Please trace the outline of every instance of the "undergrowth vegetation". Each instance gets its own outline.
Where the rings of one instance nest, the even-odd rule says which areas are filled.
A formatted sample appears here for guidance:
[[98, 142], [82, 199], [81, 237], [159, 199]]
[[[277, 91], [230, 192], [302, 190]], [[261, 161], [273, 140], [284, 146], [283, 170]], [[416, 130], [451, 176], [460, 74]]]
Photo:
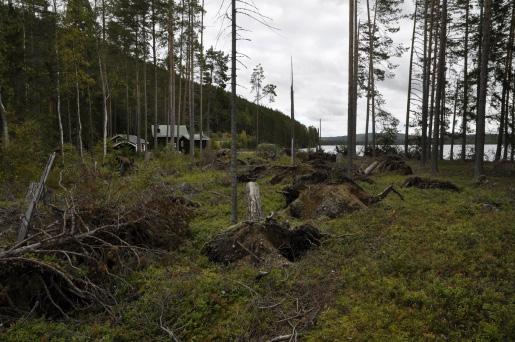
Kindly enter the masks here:
[[[479, 186], [470, 182], [472, 165], [453, 162], [442, 162], [442, 178], [453, 182], [463, 190], [455, 193], [438, 190], [400, 189], [405, 200], [393, 195], [378, 205], [334, 219], [323, 218], [311, 222], [329, 237], [298, 262], [267, 269], [244, 264], [216, 265], [201, 254], [202, 247], [216, 234], [230, 226], [230, 180], [226, 172], [203, 166], [191, 165], [187, 157], [175, 156], [163, 150], [147, 163], [139, 159], [128, 177], [119, 177], [115, 162], [102, 167], [89, 160], [81, 169], [73, 162], [67, 162], [64, 168], [59, 165], [52, 174], [49, 186], [59, 192], [59, 178], [62, 170], [62, 184], [68, 189], [79, 183], [97, 191], [103, 196], [116, 196], [129, 203], [148, 189], [158, 185], [171, 189], [200, 206], [189, 226], [190, 236], [165, 254], [131, 273], [126, 281], [135, 289], [135, 294], [116, 303], [117, 317], [87, 311], [66, 322], [28, 315], [13, 325], [0, 327], [0, 341], [46, 340], [51, 341], [135, 341], [168, 341], [173, 334], [178, 340], [197, 341], [267, 340], [296, 331], [301, 339], [309, 341], [379, 340], [511, 340], [515, 335], [515, 301], [513, 280], [515, 276], [515, 182], [507, 175], [491, 176], [487, 184]], [[285, 205], [280, 185], [271, 185], [268, 177], [259, 180], [265, 214], [281, 211]], [[373, 176], [374, 184], [359, 184], [374, 195], [392, 183], [400, 188], [406, 177], [390, 174]], [[244, 183], [239, 186], [240, 218], [245, 216]], [[15, 197], [2, 202], [6, 207], [24, 197], [21, 188]], [[416, 175], [427, 176], [426, 171], [411, 163]], [[288, 164], [284, 157], [272, 163]], [[301, 223], [297, 220], [289, 220], [293, 226]], [[86, 174], [92, 175], [90, 183], [85, 180]]]

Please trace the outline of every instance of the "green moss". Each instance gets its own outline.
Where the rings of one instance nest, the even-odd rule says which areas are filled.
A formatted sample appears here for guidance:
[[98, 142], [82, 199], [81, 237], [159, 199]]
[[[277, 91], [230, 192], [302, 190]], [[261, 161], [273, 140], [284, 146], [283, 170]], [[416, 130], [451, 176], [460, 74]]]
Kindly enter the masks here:
[[[511, 178], [493, 177], [487, 186], [477, 187], [473, 184], [470, 164], [444, 162], [441, 166], [442, 179], [453, 181], [464, 190], [460, 194], [436, 190], [401, 189], [405, 201], [393, 195], [377, 206], [336, 219], [314, 222], [325, 232], [332, 235], [322, 245], [298, 262], [282, 268], [263, 269], [242, 265], [221, 266], [212, 264], [200, 252], [205, 242], [230, 225], [230, 190], [225, 172], [192, 168], [187, 158], [164, 153], [149, 163], [137, 162], [137, 171], [127, 178], [118, 178], [113, 170], [113, 183], [139, 190], [163, 181], [173, 187], [187, 182], [197, 191], [186, 195], [201, 205], [191, 226], [193, 237], [178, 249], [130, 276], [129, 282], [138, 292], [138, 297], [121, 303], [115, 308], [122, 319], [114, 321], [105, 315], [85, 314], [80, 325], [33, 319], [7, 329], [0, 336], [0, 340], [13, 341], [36, 340], [46, 336], [47, 340], [165, 341], [170, 338], [160, 327], [160, 319], [183, 341], [260, 340], [292, 332], [289, 323], [297, 324], [303, 339], [310, 341], [382, 340], [508, 340], [515, 335], [515, 316], [514, 293], [515, 194]], [[265, 213], [280, 211], [284, 206], [280, 185], [274, 187], [265, 179], [259, 181]], [[370, 193], [378, 193], [391, 184], [400, 187], [405, 177], [392, 175], [374, 176], [375, 184], [361, 184]], [[239, 217], [245, 216], [244, 185], [239, 185]], [[499, 204], [500, 211], [484, 212], [482, 203]], [[413, 164], [417, 174], [428, 176], [426, 171]], [[264, 277], [257, 278], [259, 271], [271, 272]], [[275, 162], [285, 164], [290, 161], [285, 159]]]

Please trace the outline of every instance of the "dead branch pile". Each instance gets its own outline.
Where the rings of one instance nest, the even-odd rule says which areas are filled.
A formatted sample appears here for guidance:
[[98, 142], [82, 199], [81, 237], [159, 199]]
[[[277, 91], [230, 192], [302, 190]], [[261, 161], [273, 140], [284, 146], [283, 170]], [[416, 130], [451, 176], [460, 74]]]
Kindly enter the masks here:
[[316, 228], [308, 224], [292, 229], [288, 223], [280, 222], [271, 217], [262, 222], [244, 222], [230, 228], [216, 237], [203, 247], [203, 253], [213, 262], [228, 264], [240, 261], [255, 264], [272, 264], [293, 262], [299, 259], [309, 250], [314, 247], [319, 245], [322, 235]]
[[451, 182], [419, 177], [410, 177], [404, 182], [403, 187], [409, 188], [412, 187], [420, 189], [437, 189], [451, 191], [456, 192], [460, 192], [460, 188]]
[[149, 189], [131, 201], [126, 198], [122, 201], [108, 200], [93, 193], [79, 193], [64, 188], [64, 194], [60, 202], [62, 206], [51, 204], [49, 209], [41, 208], [33, 221], [28, 237], [22, 242], [0, 247], [0, 323], [4, 324], [29, 313], [49, 317], [67, 317], [75, 311], [101, 307], [111, 313], [118, 296], [128, 294], [119, 292], [128, 285], [122, 278], [136, 267], [140, 266], [147, 257], [178, 245], [189, 232], [188, 225], [193, 215], [195, 205], [162, 187]]

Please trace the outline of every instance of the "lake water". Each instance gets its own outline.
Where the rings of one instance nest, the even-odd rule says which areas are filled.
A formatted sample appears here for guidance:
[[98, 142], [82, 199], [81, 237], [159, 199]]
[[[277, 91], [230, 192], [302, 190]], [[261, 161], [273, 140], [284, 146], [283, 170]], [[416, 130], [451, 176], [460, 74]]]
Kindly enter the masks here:
[[[485, 161], [494, 161], [497, 146], [495, 145], [485, 145]], [[327, 145], [322, 147], [323, 150], [328, 153], [336, 153], [336, 145]], [[454, 145], [454, 159], [459, 159], [461, 156], [461, 145]], [[450, 158], [451, 145], [444, 145], [444, 159], [449, 160]], [[466, 148], [468, 158], [473, 155], [475, 149], [475, 145], [467, 145]], [[357, 145], [357, 152], [359, 156], [362, 156], [364, 151], [364, 145]], [[404, 151], [404, 145], [397, 145], [396, 147], [398, 151]], [[512, 152], [509, 149], [508, 153]]]

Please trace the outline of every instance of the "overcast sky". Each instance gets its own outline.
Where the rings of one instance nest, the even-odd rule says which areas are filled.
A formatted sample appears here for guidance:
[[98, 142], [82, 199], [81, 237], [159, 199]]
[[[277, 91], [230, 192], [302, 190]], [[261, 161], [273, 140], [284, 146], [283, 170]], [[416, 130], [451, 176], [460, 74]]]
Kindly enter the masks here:
[[[238, 81], [240, 95], [250, 99], [250, 75], [255, 65], [262, 63], [266, 78], [265, 82], [277, 85], [278, 98], [269, 106], [285, 113], [290, 113], [289, 89], [290, 85], [290, 56], [293, 56], [295, 73], [296, 119], [304, 124], [318, 126], [318, 120], [322, 118], [322, 132], [324, 136], [346, 135], [347, 129], [348, 25], [348, 0], [258, 0], [261, 13], [273, 19], [272, 25], [278, 29], [274, 31], [240, 14], [238, 25], [250, 31], [241, 33], [250, 41], [238, 41], [238, 51], [249, 57], [240, 59], [247, 67], [239, 66]], [[396, 78], [378, 84], [379, 89], [383, 94], [386, 100], [385, 108], [400, 120], [399, 130], [404, 131], [409, 67], [409, 52], [404, 57], [394, 62], [400, 65], [396, 72]], [[212, 45], [221, 50], [230, 51], [230, 33], [227, 21], [223, 23], [219, 16], [219, 9], [223, 0], [205, 0], [207, 13], [205, 20], [205, 42], [206, 48]], [[404, 21], [398, 34], [393, 38], [409, 47], [411, 37], [412, 25], [411, 21]], [[366, 103], [360, 101], [358, 111], [358, 133], [364, 132]], [[412, 0], [406, 0], [405, 9], [407, 13], [413, 11]], [[364, 19], [366, 12], [358, 14]], [[230, 2], [225, 0], [225, 6]]]

